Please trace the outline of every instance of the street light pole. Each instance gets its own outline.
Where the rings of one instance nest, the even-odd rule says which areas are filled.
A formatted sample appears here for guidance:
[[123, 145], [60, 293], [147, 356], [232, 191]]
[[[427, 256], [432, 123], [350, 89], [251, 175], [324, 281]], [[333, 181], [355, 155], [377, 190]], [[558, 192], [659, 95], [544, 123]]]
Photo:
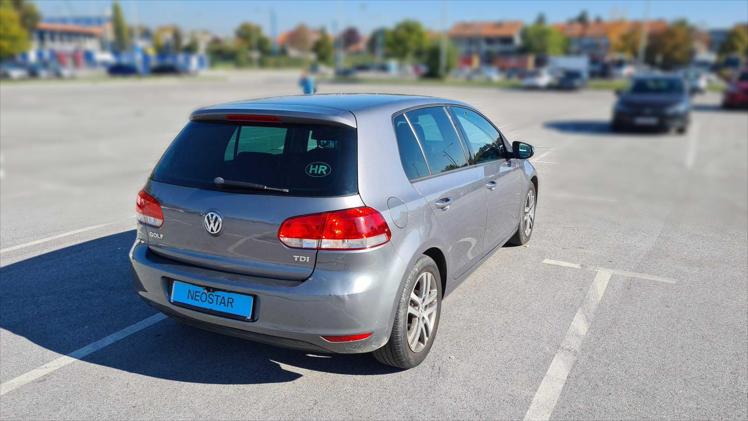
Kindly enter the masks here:
[[638, 60], [640, 65], [644, 63], [644, 59], [648, 38], [648, 21], [650, 2], [651, 1], [647, 0], [645, 6], [644, 18], [642, 22], [641, 32], [641, 36], [639, 41]]

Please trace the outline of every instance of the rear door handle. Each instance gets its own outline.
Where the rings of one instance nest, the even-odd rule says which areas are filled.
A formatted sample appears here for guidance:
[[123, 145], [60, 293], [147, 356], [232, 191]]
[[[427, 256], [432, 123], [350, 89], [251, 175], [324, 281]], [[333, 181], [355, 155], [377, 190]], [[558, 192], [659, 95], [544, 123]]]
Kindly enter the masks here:
[[442, 198], [436, 201], [434, 204], [437, 208], [441, 209], [444, 211], [448, 210], [452, 202], [451, 198], [446, 197], [448, 198]]
[[487, 188], [492, 191], [496, 189], [497, 185], [496, 181], [492, 181], [494, 180], [490, 181], [485, 185], [486, 187]]

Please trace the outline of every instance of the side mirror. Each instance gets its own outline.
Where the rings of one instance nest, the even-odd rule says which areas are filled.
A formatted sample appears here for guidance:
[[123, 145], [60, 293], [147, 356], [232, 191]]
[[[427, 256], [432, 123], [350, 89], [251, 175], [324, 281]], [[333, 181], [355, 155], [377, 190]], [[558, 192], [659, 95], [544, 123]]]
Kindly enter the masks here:
[[534, 148], [529, 144], [523, 142], [517, 141], [512, 142], [512, 154], [514, 158], [521, 159], [528, 159], [534, 155]]
[[621, 95], [623, 92], [623, 90], [619, 88], [614, 91], [616, 96], [621, 96]]

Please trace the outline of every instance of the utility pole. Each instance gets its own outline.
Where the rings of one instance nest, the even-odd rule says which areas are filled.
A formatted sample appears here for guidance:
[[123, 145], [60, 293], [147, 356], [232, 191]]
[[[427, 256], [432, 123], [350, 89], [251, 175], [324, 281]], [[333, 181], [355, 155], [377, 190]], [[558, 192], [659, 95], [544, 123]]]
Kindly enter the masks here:
[[447, 56], [446, 58], [447, 38], [447, 3], [443, 1], [441, 12], [441, 22], [442, 32], [440, 42], [440, 51], [439, 70], [438, 74], [442, 76], [446, 76], [446, 64]]
[[641, 34], [639, 42], [638, 59], [640, 65], [644, 63], [645, 54], [648, 38], [648, 21], [650, 2], [651, 1], [647, 0], [645, 6], [644, 18], [641, 25]]
[[270, 25], [272, 52], [273, 56], [278, 54], [277, 33], [277, 29], [276, 16], [275, 12], [274, 7], [271, 6], [270, 11]]

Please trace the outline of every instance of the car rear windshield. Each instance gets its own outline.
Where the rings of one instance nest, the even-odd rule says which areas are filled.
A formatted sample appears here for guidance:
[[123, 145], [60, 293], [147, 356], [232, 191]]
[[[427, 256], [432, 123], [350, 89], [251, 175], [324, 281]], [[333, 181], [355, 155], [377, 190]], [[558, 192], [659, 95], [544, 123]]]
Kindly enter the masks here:
[[[150, 176], [154, 181], [204, 189], [225, 190], [252, 193], [304, 196], [339, 196], [357, 193], [357, 175], [356, 130], [348, 127], [318, 124], [276, 124], [191, 121], [179, 134], [167, 150]], [[217, 177], [223, 178], [223, 183], [216, 184]], [[258, 186], [267, 186], [267, 191]]]
[[645, 79], [639, 79], [634, 81], [631, 88], [631, 93], [648, 94], [675, 94], [684, 92], [684, 87], [682, 82], [680, 79], [672, 78], [649, 78]]

